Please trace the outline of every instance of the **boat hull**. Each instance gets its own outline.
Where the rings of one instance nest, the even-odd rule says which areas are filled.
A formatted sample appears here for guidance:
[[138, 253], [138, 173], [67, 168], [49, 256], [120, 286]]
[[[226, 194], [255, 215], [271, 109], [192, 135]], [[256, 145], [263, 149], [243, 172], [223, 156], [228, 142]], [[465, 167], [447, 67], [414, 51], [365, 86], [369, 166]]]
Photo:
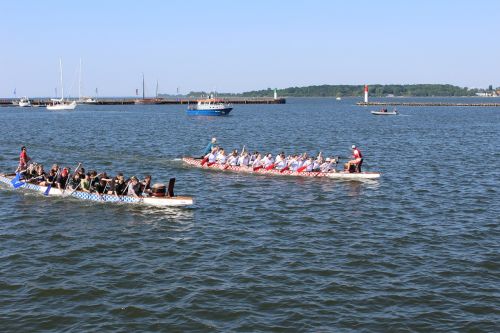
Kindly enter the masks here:
[[310, 177], [319, 178], [323, 177], [332, 179], [355, 180], [377, 179], [380, 178], [381, 174], [376, 172], [372, 172], [350, 173], [341, 171], [339, 172], [301, 172], [286, 170], [282, 172], [277, 169], [268, 170], [260, 169], [254, 171], [252, 167], [234, 166], [215, 164], [208, 166], [208, 162], [202, 165], [202, 160], [200, 159], [189, 157], [183, 157], [183, 162], [191, 166], [204, 169], [217, 170], [225, 172], [231, 172], [246, 173], [268, 175], [293, 176], [298, 177]]
[[[192, 197], [183, 196], [167, 197], [145, 197], [137, 198], [130, 196], [119, 196], [104, 194], [100, 195], [95, 193], [88, 193], [86, 192], [69, 190], [63, 191], [53, 187], [49, 192], [48, 196], [71, 197], [82, 200], [99, 202], [122, 203], [143, 205], [161, 207], [176, 207], [193, 205], [194, 201]], [[47, 190], [47, 186], [41, 186], [29, 183], [25, 183], [20, 188], [34, 192], [43, 193]], [[10, 186], [13, 176], [0, 175], [0, 182]]]
[[73, 110], [75, 109], [77, 105], [76, 101], [74, 101], [70, 103], [56, 104], [52, 105], [48, 105], [46, 106], [47, 110], [55, 111], [68, 110]]
[[190, 109], [186, 110], [187, 115], [192, 116], [224, 116], [229, 114], [232, 109], [233, 108], [225, 108], [221, 109], [210, 109], [204, 110], [194, 109]]
[[396, 112], [386, 112], [376, 111], [372, 111], [370, 112], [374, 115], [398, 115], [398, 113]]

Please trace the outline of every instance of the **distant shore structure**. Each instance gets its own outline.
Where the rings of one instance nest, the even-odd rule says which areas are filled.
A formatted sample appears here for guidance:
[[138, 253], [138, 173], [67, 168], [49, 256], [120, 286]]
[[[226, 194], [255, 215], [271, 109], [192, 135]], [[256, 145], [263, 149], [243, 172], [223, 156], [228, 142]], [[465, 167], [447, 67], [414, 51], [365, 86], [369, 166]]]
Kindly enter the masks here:
[[278, 99], [277, 94], [277, 90], [275, 87], [274, 92], [274, 100], [277, 100]]
[[368, 103], [368, 85], [365, 85], [364, 88], [364, 103]]

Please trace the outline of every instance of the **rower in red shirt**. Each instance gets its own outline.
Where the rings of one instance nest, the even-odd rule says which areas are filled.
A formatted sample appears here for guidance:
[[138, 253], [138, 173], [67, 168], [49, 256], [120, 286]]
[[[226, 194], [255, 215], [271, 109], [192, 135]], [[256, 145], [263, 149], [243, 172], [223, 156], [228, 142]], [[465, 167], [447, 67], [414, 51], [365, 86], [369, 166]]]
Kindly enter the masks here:
[[353, 159], [347, 162], [345, 167], [345, 171], [353, 172], [357, 172], [360, 173], [361, 171], [361, 166], [363, 162], [363, 156], [360, 150], [354, 145], [353, 144], [351, 148], [353, 152]]
[[19, 164], [17, 169], [16, 172], [19, 172], [25, 170], [27, 167], [28, 162], [31, 160], [29, 156], [27, 154], [27, 150], [25, 146], [21, 146], [21, 151], [19, 159]]

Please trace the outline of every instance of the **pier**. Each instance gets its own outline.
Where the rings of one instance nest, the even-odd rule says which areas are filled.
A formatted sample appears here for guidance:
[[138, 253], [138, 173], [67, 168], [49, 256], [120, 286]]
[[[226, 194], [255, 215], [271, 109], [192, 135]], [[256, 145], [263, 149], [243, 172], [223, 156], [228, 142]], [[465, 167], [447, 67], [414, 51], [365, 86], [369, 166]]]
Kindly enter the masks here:
[[[100, 98], [94, 103], [83, 103], [81, 104], [98, 105], [132, 105], [136, 104], [143, 105], [157, 105], [164, 104], [169, 105], [186, 104], [195, 104], [199, 98], [181, 98], [177, 99], [161, 98], [147, 98], [143, 99], [133, 98]], [[286, 104], [286, 98], [268, 98], [264, 97], [258, 98], [230, 97], [226, 98], [222, 98], [225, 102], [235, 104]], [[32, 105], [39, 106], [45, 106], [50, 103], [50, 99], [46, 98], [35, 98], [30, 100]], [[0, 99], [0, 106], [14, 106], [13, 102], [19, 99]], [[67, 99], [68, 101], [72, 101], [77, 99]]]
[[500, 103], [459, 103], [437, 102], [359, 102], [355, 105], [362, 106], [400, 106], [423, 107], [438, 107], [442, 106], [463, 107], [500, 107]]

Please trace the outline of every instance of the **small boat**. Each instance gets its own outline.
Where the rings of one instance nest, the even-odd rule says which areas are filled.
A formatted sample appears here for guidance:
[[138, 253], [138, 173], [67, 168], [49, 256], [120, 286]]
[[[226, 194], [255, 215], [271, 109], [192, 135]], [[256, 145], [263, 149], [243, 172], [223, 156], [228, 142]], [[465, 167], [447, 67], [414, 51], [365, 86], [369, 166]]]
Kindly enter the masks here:
[[77, 104], [96, 104], [97, 102], [97, 100], [90, 97], [84, 97], [80, 98], [77, 102]]
[[387, 109], [383, 109], [379, 111], [372, 111], [370, 112], [374, 115], [397, 115], [399, 114], [397, 110], [395, 109], [392, 111], [388, 111]]
[[[136, 204], [159, 207], [180, 206], [186, 206], [193, 205], [194, 201], [192, 197], [184, 196], [166, 196], [165, 190], [163, 196], [158, 196], [144, 197], [137, 198], [132, 196], [120, 196], [105, 194], [90, 193], [81, 191], [74, 191], [66, 188], [66, 191], [53, 187], [48, 191], [48, 196], [71, 197], [82, 200], [101, 202]], [[23, 183], [19, 188], [25, 189], [33, 192], [46, 193], [48, 187], [19, 181]], [[12, 182], [16, 175], [9, 174], [11, 175], [0, 174], [0, 182], [8, 185], [13, 186]]]
[[51, 99], [51, 103], [46, 106], [47, 110], [55, 111], [64, 110], [73, 110], [75, 109], [77, 105], [76, 101], [69, 102], [64, 100], [64, 93], [63, 76], [62, 61], [60, 58], [60, 72], [61, 94], [61, 98], [59, 99]]
[[31, 101], [26, 97], [24, 97], [19, 100], [18, 105], [20, 107], [31, 107]]
[[338, 101], [341, 101], [343, 99], [340, 97], [336, 97], [337, 102]]
[[189, 106], [187, 110], [187, 115], [196, 116], [221, 116], [228, 115], [232, 109], [232, 105], [225, 103], [222, 99], [217, 99], [212, 95], [207, 99], [198, 100], [196, 105]]
[[349, 180], [356, 180], [377, 179], [382, 175], [377, 172], [370, 172], [352, 173], [341, 171], [320, 172], [316, 171], [306, 172], [300, 172], [288, 170], [282, 171], [275, 169], [267, 170], [263, 168], [255, 170], [251, 167], [239, 166], [221, 165], [216, 163], [211, 165], [207, 163], [202, 165], [202, 159], [190, 157], [183, 157], [183, 162], [191, 166], [206, 169], [233, 172], [257, 174], [304, 177], [322, 177], [334, 179]]

